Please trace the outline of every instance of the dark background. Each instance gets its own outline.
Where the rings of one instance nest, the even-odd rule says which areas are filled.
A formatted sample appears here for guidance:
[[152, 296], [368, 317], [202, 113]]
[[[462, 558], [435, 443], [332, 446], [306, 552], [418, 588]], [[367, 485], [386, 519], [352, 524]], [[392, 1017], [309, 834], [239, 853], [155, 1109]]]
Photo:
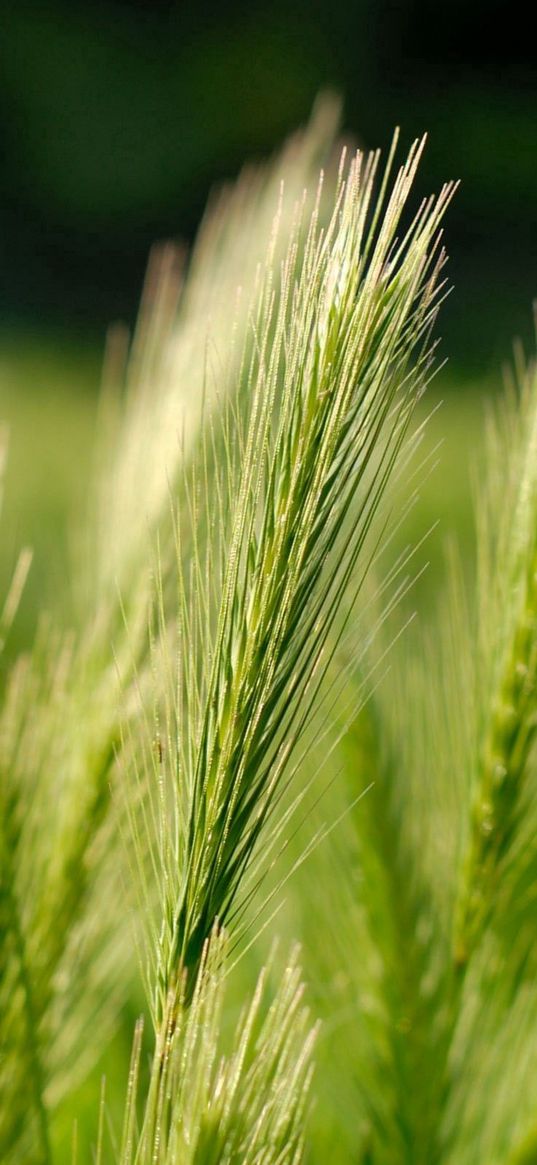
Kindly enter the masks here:
[[272, 151], [286, 133], [306, 118], [318, 89], [331, 85], [344, 96], [344, 123], [365, 146], [387, 145], [395, 124], [401, 124], [404, 145], [426, 128], [431, 135], [421, 178], [424, 191], [437, 188], [446, 178], [460, 177], [463, 184], [448, 218], [449, 274], [456, 289], [444, 311], [443, 335], [453, 363], [471, 373], [508, 356], [513, 334], [532, 337], [531, 302], [537, 291], [534, 215], [537, 196], [537, 80], [534, 41], [522, 9], [511, 3], [372, 0], [286, 3], [281, 0], [194, 4], [157, 1], [143, 4], [116, 0], [5, 4], [0, 42], [0, 88], [2, 227], [0, 327], [68, 330], [86, 338], [100, 338], [108, 321], [119, 317], [133, 322], [150, 244], [165, 237], [193, 238], [210, 186], [236, 173], [245, 159]]

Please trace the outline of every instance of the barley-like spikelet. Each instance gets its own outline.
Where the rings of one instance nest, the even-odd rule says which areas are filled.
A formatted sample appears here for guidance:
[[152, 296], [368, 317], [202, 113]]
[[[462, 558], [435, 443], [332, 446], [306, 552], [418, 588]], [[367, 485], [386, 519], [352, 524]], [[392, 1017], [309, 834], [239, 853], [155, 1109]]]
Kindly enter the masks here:
[[501, 888], [501, 866], [514, 840], [537, 724], [537, 416], [535, 368], [531, 367], [521, 373], [520, 405], [509, 402], [502, 428], [496, 434], [489, 462], [492, 472], [502, 459], [504, 474], [504, 498], [500, 498], [491, 476], [492, 494], [482, 536], [481, 571], [478, 593], [482, 663], [477, 672], [480, 741], [472, 780], [473, 800], [470, 830], [455, 919], [455, 963], [464, 968]]

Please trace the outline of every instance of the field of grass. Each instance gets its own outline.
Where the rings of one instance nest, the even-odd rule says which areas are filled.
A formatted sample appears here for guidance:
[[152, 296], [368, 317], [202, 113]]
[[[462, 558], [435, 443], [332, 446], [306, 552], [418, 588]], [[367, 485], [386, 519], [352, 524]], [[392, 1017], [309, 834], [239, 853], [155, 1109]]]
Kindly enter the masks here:
[[[75, 537], [75, 520], [90, 484], [96, 432], [102, 352], [67, 335], [39, 336], [24, 333], [6, 334], [0, 340], [1, 419], [8, 432], [8, 456], [4, 484], [4, 507], [0, 553], [0, 577], [4, 590], [22, 544], [33, 549], [33, 563], [21, 609], [8, 646], [11, 656], [31, 643], [38, 611], [70, 601], [64, 577]], [[455, 378], [447, 369], [432, 382], [422, 408], [423, 418], [428, 418], [426, 444], [429, 461], [418, 477], [419, 495], [410, 523], [400, 535], [417, 543], [431, 530], [418, 559], [425, 570], [416, 592], [430, 597], [439, 583], [443, 568], [443, 548], [452, 535], [458, 537], [469, 555], [472, 549], [471, 483], [481, 445], [486, 401], [494, 400], [501, 388], [501, 379], [478, 382]]]
[[[72, 555], [76, 512], [84, 504], [91, 477], [96, 430], [101, 356], [98, 350], [61, 337], [16, 335], [3, 337], [0, 359], [2, 382], [2, 418], [9, 430], [9, 451], [4, 485], [0, 577], [5, 590], [21, 544], [33, 549], [33, 562], [18, 614], [6, 646], [2, 668], [4, 676], [20, 651], [29, 650], [39, 620], [47, 610], [69, 623], [70, 596], [66, 580]], [[409, 519], [394, 541], [391, 555], [395, 558], [409, 542], [417, 547], [414, 565], [418, 577], [405, 602], [409, 611], [417, 610], [425, 623], [445, 580], [445, 548], [454, 537], [464, 549], [470, 573], [474, 551], [473, 515], [471, 505], [472, 481], [481, 444], [485, 404], [498, 393], [499, 384], [457, 382], [445, 371], [431, 386], [421, 411], [427, 419], [425, 446], [426, 463], [418, 474], [419, 494]], [[96, 1136], [96, 1122], [103, 1073], [107, 1081], [107, 1103], [117, 1122], [121, 1113], [134, 1023], [143, 1002], [138, 991], [134, 991], [129, 1005], [124, 1007], [118, 1031], [90, 1074], [57, 1116], [53, 1133], [57, 1161], [68, 1160], [71, 1149], [73, 1111], [77, 1114], [79, 1146], [88, 1154]], [[244, 967], [235, 984], [236, 1003], [230, 1012], [236, 1016], [242, 994], [251, 986], [252, 974]], [[287, 929], [292, 940], [292, 921], [281, 918], [271, 930]], [[310, 867], [306, 863], [302, 876], [308, 884]], [[302, 840], [308, 844], [308, 826]]]
[[109, 1165], [434, 1165], [532, 1165], [537, 1159], [537, 980], [535, 960], [537, 659], [537, 377], [519, 358], [514, 387], [464, 381], [445, 370], [430, 384], [430, 330], [441, 294], [438, 231], [453, 192], [448, 186], [403, 225], [422, 146], [415, 142], [405, 163], [378, 183], [375, 156], [334, 160], [335, 109], [329, 102], [271, 166], [248, 175], [211, 210], [184, 279], [170, 247], [155, 256], [127, 365], [111, 361], [103, 395], [98, 395], [99, 353], [65, 337], [5, 336], [0, 347], [2, 407], [10, 445], [3, 500], [0, 583], [7, 594], [22, 546], [35, 555], [17, 612], [10, 599], [1, 617], [0, 820], [0, 1154], [7, 1165]]

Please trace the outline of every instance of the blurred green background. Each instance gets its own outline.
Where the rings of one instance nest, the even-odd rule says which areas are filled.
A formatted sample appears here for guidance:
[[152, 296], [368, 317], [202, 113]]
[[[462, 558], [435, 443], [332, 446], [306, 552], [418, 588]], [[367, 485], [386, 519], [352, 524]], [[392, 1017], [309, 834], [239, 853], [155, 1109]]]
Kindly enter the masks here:
[[449, 402], [436, 428], [448, 438], [443, 468], [427, 489], [424, 520], [436, 512], [468, 531], [466, 451], [472, 450], [481, 416], [476, 397], [499, 381], [498, 368], [509, 355], [514, 334], [532, 343], [531, 301], [535, 292], [533, 215], [537, 194], [537, 82], [533, 43], [515, 3], [453, 0], [440, 5], [430, 0], [317, 0], [209, 3], [109, 0], [22, 2], [5, 6], [0, 51], [1, 215], [0, 416], [10, 422], [11, 440], [0, 562], [0, 585], [4, 584], [22, 541], [34, 544], [36, 558], [14, 645], [29, 641], [37, 608], [58, 596], [67, 556], [68, 514], [82, 500], [87, 483], [102, 348], [107, 323], [119, 318], [133, 326], [150, 244], [167, 237], [192, 240], [211, 186], [236, 174], [245, 159], [266, 155], [296, 126], [306, 119], [319, 88], [332, 86], [344, 99], [344, 125], [364, 146], [388, 145], [395, 123], [402, 127], [402, 148], [426, 128], [431, 138], [419, 180], [422, 192], [437, 188], [446, 178], [459, 177], [463, 183], [448, 216], [449, 276], [455, 290], [443, 308], [441, 332], [450, 370], [437, 389]]

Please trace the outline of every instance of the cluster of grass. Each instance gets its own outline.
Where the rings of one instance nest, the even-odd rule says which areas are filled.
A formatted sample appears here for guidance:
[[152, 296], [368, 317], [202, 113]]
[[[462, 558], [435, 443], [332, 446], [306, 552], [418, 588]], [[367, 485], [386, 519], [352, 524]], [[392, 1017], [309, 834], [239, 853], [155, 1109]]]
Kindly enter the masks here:
[[[327, 102], [269, 168], [249, 172], [210, 208], [189, 264], [171, 248], [159, 251], [151, 266], [134, 343], [115, 331], [106, 357], [91, 494], [78, 513], [63, 616], [41, 616], [32, 648], [8, 663], [0, 717], [0, 1153], [2, 1161], [47, 1165], [61, 1161], [154, 1165], [325, 1162], [521, 1165], [537, 1160], [534, 924], [537, 632], [537, 383], [523, 361], [490, 430], [476, 482], [479, 514], [475, 582], [452, 551], [441, 596], [424, 618], [409, 621], [410, 595], [419, 596], [422, 548], [404, 544], [406, 524], [434, 452], [424, 443], [423, 396], [435, 368], [434, 322], [445, 290], [440, 228], [454, 188], [413, 208], [412, 186], [423, 143], [396, 169], [395, 145], [387, 162], [337, 146], [337, 112]], [[2, 649], [8, 642], [31, 561], [24, 550], [15, 564], [0, 624]], [[122, 1079], [121, 1044], [128, 1026], [133, 1047]], [[113, 1062], [99, 1101], [91, 1083]]]

